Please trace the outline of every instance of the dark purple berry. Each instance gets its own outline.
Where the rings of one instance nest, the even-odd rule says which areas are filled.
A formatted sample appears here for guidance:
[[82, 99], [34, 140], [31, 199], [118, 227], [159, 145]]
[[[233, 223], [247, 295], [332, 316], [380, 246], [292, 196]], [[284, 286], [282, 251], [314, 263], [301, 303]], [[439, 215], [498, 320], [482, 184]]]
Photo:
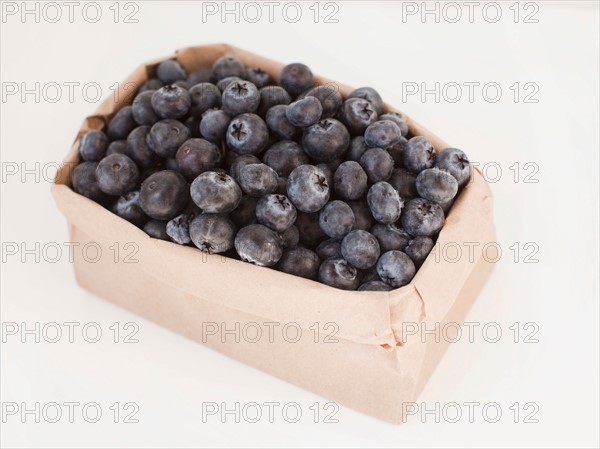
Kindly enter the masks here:
[[320, 243], [315, 250], [317, 254], [321, 260], [325, 260], [331, 258], [342, 258], [341, 247], [341, 239], [329, 239]]
[[149, 90], [138, 94], [135, 98], [132, 105], [132, 114], [135, 121], [140, 125], [151, 126], [159, 120], [159, 118], [152, 107], [151, 100], [155, 90]]
[[247, 113], [236, 116], [232, 119], [228, 127], [226, 135], [227, 146], [239, 154], [258, 154], [268, 145], [269, 135], [266, 123], [257, 115], [251, 113]]
[[156, 73], [157, 77], [162, 83], [167, 84], [171, 84], [177, 81], [184, 80], [187, 78], [187, 72], [178, 61], [174, 60], [168, 60], [162, 62], [157, 66]]
[[426, 137], [422, 136], [418, 136], [411, 138], [405, 145], [403, 155], [404, 168], [414, 173], [418, 173], [425, 169], [432, 168], [436, 161], [436, 150]]
[[393, 250], [404, 250], [406, 246], [412, 238], [411, 236], [402, 229], [398, 228], [395, 224], [387, 224], [377, 223], [372, 227], [370, 231], [377, 239], [382, 253]]
[[240, 203], [242, 197], [242, 193], [240, 188], [233, 178], [226, 174], [213, 171], [206, 171], [198, 176], [191, 185], [190, 189], [191, 197], [194, 203], [205, 212], [214, 213], [228, 213], [234, 210]]
[[197, 116], [212, 108], [217, 108], [221, 107], [222, 101], [222, 95], [218, 87], [213, 84], [205, 82], [194, 85], [189, 91], [191, 103], [191, 113]]
[[233, 76], [237, 76], [241, 78], [245, 77], [246, 70], [243, 64], [237, 59], [233, 57], [229, 56], [223, 56], [216, 61], [213, 65], [212, 70], [213, 75], [217, 81], [227, 77]]
[[314, 87], [302, 94], [299, 98], [310, 96], [317, 98], [320, 102], [322, 106], [322, 118], [330, 118], [336, 115], [342, 105], [343, 100], [338, 88], [335, 84], [329, 83], [324, 85]]
[[352, 209], [355, 216], [355, 222], [354, 229], [366, 230], [367, 231], [372, 227], [375, 221], [367, 204], [365, 201], [349, 201], [348, 204]]
[[143, 228], [144, 232], [146, 232], [150, 237], [166, 241], [170, 241], [170, 238], [166, 231], [167, 221], [163, 220], [156, 220], [152, 219], [145, 224]]
[[392, 287], [386, 283], [380, 280], [373, 280], [366, 282], [359, 286], [358, 291], [391, 291]]
[[383, 101], [379, 93], [374, 89], [370, 87], [363, 87], [356, 89], [349, 94], [347, 98], [360, 98], [369, 101], [374, 108], [376, 113], [379, 115], [383, 114], [384, 110], [384, 106]]
[[191, 243], [191, 240], [189, 232], [189, 227], [191, 222], [194, 218], [196, 214], [183, 213], [170, 220], [167, 224], [166, 231], [172, 241], [181, 245], [187, 245]]
[[367, 175], [358, 162], [351, 161], [346, 161], [341, 164], [334, 173], [334, 187], [335, 191], [340, 198], [347, 200], [355, 200], [361, 198], [367, 190], [368, 184], [368, 179]]
[[302, 138], [302, 144], [305, 151], [312, 158], [320, 162], [329, 162], [343, 155], [349, 145], [350, 140], [350, 136], [348, 131], [342, 123], [334, 119], [324, 119], [305, 129]]
[[306, 127], [315, 124], [320, 120], [323, 110], [320, 101], [316, 98], [311, 96], [307, 96], [288, 105], [286, 109], [286, 116], [290, 124], [297, 127]]
[[285, 89], [279, 86], [267, 86], [259, 89], [260, 101], [260, 105], [258, 111], [259, 115], [266, 116], [268, 110], [272, 107], [278, 105], [286, 105], [290, 104], [292, 100], [290, 96]]
[[428, 237], [420, 236], [416, 237], [409, 242], [404, 251], [412, 260], [416, 267], [420, 267], [424, 262], [434, 246], [434, 242]]
[[269, 129], [280, 138], [290, 140], [294, 139], [300, 135], [300, 129], [290, 123], [287, 117], [286, 111], [288, 106], [284, 105], [275, 105], [268, 110], [266, 114], [266, 122]]
[[102, 204], [108, 202], [109, 196], [100, 189], [97, 179], [96, 174], [97, 163], [93, 162], [82, 162], [76, 166], [71, 174], [71, 178], [73, 189], [76, 192], [92, 200]]
[[93, 162], [100, 161], [106, 154], [109, 143], [108, 137], [102, 131], [96, 130], [90, 130], [84, 135], [82, 137], [79, 144], [79, 153], [84, 161]]
[[291, 172], [298, 166], [307, 164], [309, 163], [309, 159], [298, 143], [288, 140], [283, 140], [277, 142], [267, 149], [262, 158], [264, 163], [274, 169], [280, 177], [288, 177]]
[[223, 92], [222, 97], [222, 108], [228, 115], [233, 116], [245, 113], [255, 112], [258, 108], [260, 101], [260, 96], [257, 88], [252, 82], [245, 81], [244, 81], [230, 83]]
[[401, 131], [402, 136], [405, 137], [408, 135], [409, 129], [407, 124], [404, 119], [402, 115], [396, 112], [387, 112], [389, 113], [382, 114], [379, 118], [379, 120], [390, 120], [394, 122], [398, 126]]
[[344, 259], [340, 258], [332, 258], [324, 261], [319, 268], [319, 281], [325, 284], [339, 289], [348, 290], [356, 290], [360, 281], [357, 269]]
[[246, 164], [240, 169], [239, 178], [240, 186], [243, 192], [251, 196], [260, 197], [267, 194], [275, 192], [278, 186], [278, 175], [274, 170], [265, 164], [259, 163], [254, 164]]
[[181, 145], [191, 137], [191, 131], [183, 124], [179, 120], [166, 119], [158, 122], [152, 126], [146, 139], [148, 146], [159, 156], [163, 158], [171, 158], [175, 157], [177, 151]]
[[368, 269], [375, 265], [380, 255], [380, 247], [377, 238], [369, 232], [362, 230], [353, 230], [343, 238], [341, 248], [343, 257], [355, 267], [359, 269]]
[[133, 130], [137, 125], [133, 117], [131, 106], [126, 106], [119, 110], [109, 123], [107, 132], [108, 136], [111, 140], [116, 140], [125, 139]]
[[411, 199], [417, 196], [416, 185], [416, 181], [417, 175], [402, 168], [394, 169], [390, 178], [388, 181], [392, 186], [399, 194], [402, 199], [407, 200]]
[[203, 213], [194, 218], [189, 225], [189, 232], [190, 238], [194, 245], [204, 252], [211, 254], [216, 254], [225, 252], [234, 247], [234, 240], [236, 231], [235, 226], [224, 214]]
[[394, 145], [400, 141], [402, 137], [400, 129], [393, 121], [387, 120], [379, 120], [369, 125], [364, 132], [365, 143], [370, 147], [387, 148]]
[[127, 141], [125, 140], [117, 140], [110, 143], [106, 151], [106, 155], [108, 155], [116, 153], [122, 154], [126, 154], [127, 146]]
[[401, 287], [409, 283], [415, 275], [416, 271], [415, 265], [408, 255], [401, 251], [394, 250], [384, 253], [377, 262], [377, 271], [381, 279], [392, 287], [397, 288]]
[[304, 247], [295, 247], [293, 248], [285, 249], [279, 261], [276, 266], [278, 270], [301, 277], [314, 280], [317, 278], [321, 262], [316, 253]]
[[185, 141], [177, 151], [176, 156], [177, 164], [181, 173], [185, 176], [188, 181], [192, 181], [200, 174], [217, 167], [221, 157], [219, 148], [214, 144], [204, 139], [198, 138], [193, 138]]
[[459, 188], [465, 185], [469, 180], [471, 175], [471, 169], [468, 158], [464, 152], [455, 148], [446, 148], [437, 154], [436, 162], [435, 164], [439, 169], [446, 170], [457, 180]]
[[245, 227], [238, 231], [234, 243], [236, 251], [242, 260], [260, 266], [273, 266], [279, 261], [283, 253], [283, 246], [281, 236], [264, 225], [258, 224], [254, 224]]
[[456, 179], [450, 172], [435, 167], [430, 169], [426, 169], [420, 172], [416, 180], [416, 187], [417, 191], [421, 197], [433, 202], [442, 203], [446, 203], [454, 198], [458, 190], [458, 183]]
[[369, 190], [367, 197], [367, 202], [373, 216], [378, 222], [386, 224], [395, 223], [400, 217], [402, 209], [404, 204], [397, 191], [388, 183], [383, 181], [374, 184]]
[[100, 190], [110, 195], [123, 195], [134, 189], [138, 182], [140, 177], [139, 171], [134, 161], [125, 155], [119, 154], [112, 154], [102, 159], [96, 168], [96, 176]]
[[301, 63], [293, 63], [285, 66], [280, 73], [280, 84], [290, 95], [295, 96], [312, 87], [313, 83], [313, 75], [309, 67]]
[[231, 120], [231, 117], [223, 111], [219, 109], [209, 109], [202, 114], [202, 119], [199, 126], [201, 136], [208, 140], [217, 143], [224, 139], [227, 131], [228, 126]]
[[140, 192], [136, 190], [127, 193], [119, 198], [115, 204], [113, 210], [115, 214], [128, 221], [138, 227], [142, 227], [149, 219], [142, 209], [140, 203]]
[[266, 72], [260, 68], [256, 67], [257, 68], [250, 68], [246, 70], [245, 78], [252, 83], [259, 89], [263, 87], [267, 86], [273, 83], [271, 76]]
[[155, 112], [160, 118], [169, 119], [175, 119], [183, 117], [189, 112], [191, 104], [190, 94], [187, 90], [177, 86], [171, 85], [167, 85], [156, 91], [151, 98], [151, 103]]
[[142, 184], [140, 194], [140, 203], [144, 212], [152, 218], [159, 220], [170, 220], [182, 212], [185, 208], [189, 201], [189, 186], [181, 174], [168, 170], [164, 170], [155, 173], [148, 177]]
[[330, 188], [324, 172], [317, 167], [310, 165], [303, 165], [294, 169], [289, 175], [287, 189], [288, 197], [298, 210], [308, 213], [319, 211], [327, 202], [330, 196]]
[[294, 225], [292, 225], [283, 232], [282, 231], [281, 236], [284, 248], [289, 248], [296, 247], [299, 243], [300, 237], [298, 228]]
[[388, 152], [380, 148], [370, 148], [361, 156], [359, 163], [363, 168], [369, 180], [374, 183], [382, 181], [387, 181], [390, 177], [394, 168], [394, 161]]
[[339, 200], [328, 202], [320, 213], [319, 224], [324, 233], [329, 237], [338, 239], [342, 238], [353, 229], [355, 220], [354, 214], [349, 205], [344, 202]]
[[402, 212], [401, 219], [402, 226], [411, 236], [424, 236], [431, 237], [437, 234], [443, 226], [445, 220], [443, 211], [440, 205], [422, 198], [416, 198], [409, 201], [405, 206]]
[[364, 99], [356, 98], [350, 98], [344, 102], [341, 111], [341, 117], [342, 121], [346, 126], [350, 132], [356, 135], [361, 134], [367, 129], [367, 127], [377, 120], [377, 114], [370, 102]]
[[307, 246], [312, 247], [316, 246], [323, 240], [327, 238], [321, 229], [319, 223], [319, 212], [309, 213], [298, 212], [295, 224], [299, 231], [301, 243]]
[[358, 162], [362, 156], [369, 148], [366, 144], [363, 136], [358, 136], [353, 138], [350, 142], [349, 150], [345, 158], [350, 161], [354, 161]]
[[127, 142], [126, 155], [130, 157], [140, 168], [145, 169], [155, 167], [158, 161], [157, 154], [152, 150], [148, 144], [151, 127], [149, 126], [139, 126], [132, 131], [127, 138]]
[[256, 206], [256, 217], [258, 222], [280, 233], [292, 226], [297, 217], [297, 211], [286, 196], [275, 194], [268, 194], [261, 197]]

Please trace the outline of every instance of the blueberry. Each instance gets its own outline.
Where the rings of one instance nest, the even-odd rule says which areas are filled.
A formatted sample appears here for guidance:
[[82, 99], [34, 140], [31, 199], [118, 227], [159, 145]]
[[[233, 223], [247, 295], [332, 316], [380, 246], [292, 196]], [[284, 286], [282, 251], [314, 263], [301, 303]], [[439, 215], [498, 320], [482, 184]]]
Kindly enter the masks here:
[[326, 235], [330, 237], [339, 239], [342, 238], [352, 230], [354, 225], [355, 219], [353, 211], [347, 203], [339, 200], [334, 200], [325, 205], [325, 206], [320, 213], [319, 223], [321, 228]]
[[270, 108], [277, 105], [287, 105], [291, 103], [291, 98], [285, 89], [279, 86], [266, 86], [259, 89], [260, 101], [260, 105], [258, 111], [259, 115], [265, 116]]
[[216, 169], [221, 157], [219, 148], [214, 144], [202, 138], [192, 138], [183, 143], [177, 151], [176, 156], [177, 165], [181, 173], [185, 176], [188, 181], [192, 181], [200, 174], [206, 171]]
[[390, 120], [394, 122], [398, 126], [401, 131], [402, 136], [405, 137], [408, 135], [409, 129], [407, 124], [404, 119], [402, 115], [396, 112], [387, 112], [389, 113], [382, 114], [379, 118], [379, 120]]
[[192, 220], [194, 219], [195, 215], [187, 213], [183, 213], [170, 220], [167, 224], [166, 231], [172, 241], [181, 245], [187, 245], [191, 243], [191, 240], [189, 232], [189, 227]]
[[108, 137], [102, 131], [96, 130], [89, 130], [81, 139], [79, 145], [79, 153], [84, 161], [92, 162], [96, 162], [100, 160], [105, 156], [109, 143]]
[[150, 147], [148, 144], [149, 136], [151, 130], [151, 126], [139, 126], [132, 131], [127, 137], [127, 142], [126, 155], [133, 159], [140, 168], [145, 169], [155, 166], [158, 160], [157, 155]]
[[309, 213], [318, 211], [328, 202], [330, 195], [330, 187], [323, 171], [317, 167], [310, 165], [301, 165], [293, 170], [288, 177], [287, 193], [289, 198], [299, 211]]
[[290, 124], [297, 127], [306, 127], [315, 124], [320, 120], [323, 110], [320, 101], [316, 98], [311, 96], [307, 96], [288, 105], [286, 109], [286, 116]]
[[122, 107], [109, 122], [107, 132], [109, 139], [114, 140], [125, 139], [128, 135], [137, 125], [133, 117], [131, 106]]
[[212, 171], [206, 171], [198, 176], [193, 182], [190, 189], [192, 201], [205, 212], [214, 213], [228, 213], [234, 210], [240, 203], [242, 196], [240, 188], [233, 178], [226, 174]]
[[74, 168], [71, 174], [71, 178], [73, 189], [76, 192], [92, 200], [102, 204], [108, 202], [109, 196], [101, 190], [98, 183], [96, 175], [96, 168], [98, 164], [94, 162], [82, 162]]
[[237, 76], [244, 79], [246, 71], [244, 65], [237, 59], [233, 57], [229, 56], [223, 56], [216, 61], [213, 65], [212, 70], [213, 75], [215, 79], [220, 80], [227, 77], [233, 76]]
[[387, 224], [377, 223], [372, 227], [370, 231], [377, 239], [379, 243], [381, 252], [383, 253], [392, 250], [404, 250], [406, 246], [412, 238], [411, 236], [402, 229], [393, 224]]
[[394, 145], [401, 140], [402, 137], [400, 129], [392, 120], [378, 120], [367, 127], [364, 133], [365, 143], [370, 147], [375, 147], [386, 148]]
[[211, 70], [205, 67], [201, 67], [189, 74], [186, 80], [190, 86], [193, 86], [200, 83], [205, 82], [209, 82], [212, 78], [212, 74]]
[[260, 96], [257, 88], [253, 83], [246, 81], [241, 81], [239, 82], [233, 82], [227, 86], [222, 95], [222, 108], [229, 115], [234, 116], [245, 113], [255, 112], [258, 108], [260, 101]]
[[159, 220], [170, 220], [182, 212], [188, 203], [189, 199], [189, 186], [181, 174], [168, 170], [164, 170], [155, 173], [148, 177], [142, 184], [140, 194], [140, 203], [144, 212], [152, 218]]
[[381, 281], [381, 279], [378, 274], [375, 266], [372, 267], [366, 270], [360, 270], [359, 272], [360, 282], [364, 284], [373, 281]]
[[252, 196], [258, 197], [275, 192], [278, 186], [278, 177], [275, 171], [265, 164], [259, 163], [254, 164], [246, 164], [240, 169], [239, 180], [240, 186], [243, 192]]
[[402, 212], [401, 220], [402, 226], [411, 236], [426, 236], [431, 237], [438, 233], [443, 226], [445, 220], [442, 208], [437, 204], [422, 198], [416, 198], [409, 201], [405, 206]]
[[319, 244], [322, 240], [326, 239], [326, 236], [321, 229], [319, 223], [319, 212], [309, 213], [298, 212], [295, 224], [299, 231], [300, 235], [300, 242], [307, 246], [313, 247]]
[[332, 258], [324, 261], [319, 268], [319, 281], [325, 284], [339, 289], [348, 290], [356, 290], [360, 282], [358, 272], [356, 268], [342, 258]]
[[338, 87], [334, 84], [324, 84], [326, 85], [317, 86], [309, 90], [301, 95], [302, 98], [309, 96], [317, 98], [320, 102], [322, 106], [322, 118], [330, 118], [335, 116], [338, 112], [343, 102], [343, 100]]
[[409, 283], [417, 272], [414, 264], [408, 255], [401, 251], [395, 250], [384, 253], [377, 262], [377, 271], [381, 279], [392, 287], [397, 288], [401, 287]]
[[294, 225], [292, 225], [283, 232], [282, 231], [281, 236], [284, 248], [289, 248], [296, 247], [299, 243], [300, 235], [299, 237], [299, 232], [298, 228]]
[[258, 154], [268, 145], [269, 135], [266, 123], [257, 115], [249, 113], [239, 115], [232, 119], [227, 129], [226, 138], [227, 144], [231, 149], [239, 154]]
[[181, 80], [185, 80], [188, 76], [185, 70], [178, 61], [174, 60], [169, 60], [161, 62], [157, 67], [156, 72], [157, 77], [162, 83], [167, 84], [171, 84], [177, 81]]
[[446, 203], [454, 198], [458, 190], [458, 183], [455, 177], [447, 171], [435, 167], [430, 169], [426, 169], [420, 172], [416, 180], [416, 187], [417, 191], [421, 197], [433, 202], [442, 203]]
[[377, 114], [371, 104], [366, 100], [358, 98], [350, 98], [344, 102], [341, 111], [341, 119], [351, 133], [356, 135], [361, 134], [367, 129], [367, 127], [377, 120]]
[[211, 254], [216, 254], [225, 252], [233, 248], [236, 229], [234, 223], [224, 215], [209, 213], [204, 213], [195, 217], [191, 222], [189, 226], [189, 232], [190, 238], [194, 245], [204, 252]]
[[160, 89], [164, 85], [159, 79], [155, 78], [151, 78], [151, 79], [146, 80], [139, 88], [137, 93], [138, 95], [146, 91], [154, 91]]
[[433, 146], [425, 136], [418, 136], [411, 138], [405, 145], [403, 155], [404, 168], [414, 173], [418, 173], [425, 169], [433, 167], [436, 161], [436, 152]]
[[374, 89], [370, 87], [362, 87], [357, 89], [356, 89], [349, 94], [347, 98], [360, 98], [369, 101], [374, 108], [376, 113], [379, 115], [383, 114], [384, 110], [383, 100], [378, 92]]
[[177, 86], [167, 85], [156, 91], [151, 98], [151, 103], [155, 112], [160, 118], [171, 119], [175, 119], [183, 117], [189, 112], [191, 104], [190, 94], [187, 90]]
[[189, 90], [189, 94], [191, 103], [191, 113], [197, 116], [212, 108], [220, 108], [222, 103], [222, 95], [218, 87], [213, 84], [207, 82], [203, 82], [195, 85]]
[[119, 198], [115, 204], [113, 210], [115, 214], [128, 221], [138, 227], [142, 227], [149, 219], [142, 209], [140, 203], [140, 192], [136, 190], [127, 193]]
[[341, 164], [334, 173], [334, 187], [335, 191], [340, 198], [347, 200], [355, 200], [361, 198], [367, 190], [368, 184], [367, 185], [368, 180], [367, 175], [360, 165], [360, 164], [354, 161], [346, 161]]
[[236, 209], [232, 211], [230, 217], [237, 227], [240, 228], [247, 226], [247, 225], [256, 223], [256, 216], [255, 212], [257, 203], [258, 202], [257, 198], [247, 195], [242, 195], [241, 201]]
[[428, 237], [424, 236], [416, 237], [409, 242], [404, 251], [412, 260], [416, 267], [420, 267], [426, 259], [429, 254], [434, 246], [434, 242]]
[[254, 84], [257, 88], [261, 88], [269, 85], [273, 83], [271, 76], [266, 72], [260, 68], [250, 68], [246, 70], [246, 74], [245, 76], [247, 80]]
[[156, 220], [152, 219], [145, 224], [143, 228], [144, 232], [146, 232], [150, 237], [166, 241], [170, 241], [170, 238], [166, 231], [167, 221], [161, 220]]
[[235, 82], [245, 82], [246, 80], [236, 76], [230, 76], [232, 77], [227, 77], [220, 80], [216, 83], [216, 85], [220, 92], [223, 93], [228, 86]]
[[286, 196], [275, 194], [267, 194], [260, 198], [256, 206], [256, 216], [258, 223], [262, 224], [277, 232], [281, 233], [293, 225], [297, 217], [297, 211]]
[[125, 140], [115, 140], [109, 144], [107, 149], [106, 151], [106, 155], [114, 154], [117, 153], [122, 154], [126, 154], [127, 145], [127, 141]]
[[380, 247], [377, 238], [369, 232], [362, 230], [353, 230], [343, 238], [341, 248], [343, 257], [355, 267], [359, 269], [368, 269], [375, 265], [380, 255]]
[[159, 118], [152, 107], [151, 100], [155, 90], [148, 90], [137, 95], [134, 100], [132, 106], [132, 116], [137, 124], [151, 126], [159, 120]]
[[177, 151], [182, 144], [191, 137], [191, 131], [183, 124], [179, 120], [166, 119], [158, 122], [152, 126], [146, 139], [148, 146], [159, 156], [165, 158], [172, 158], [176, 156]]
[[239, 184], [240, 182], [240, 173], [243, 166], [250, 164], [258, 164], [262, 162], [256, 156], [249, 154], [245, 155], [241, 155], [236, 157], [231, 164], [229, 168], [229, 172], [231, 177]]
[[388, 152], [380, 148], [369, 148], [361, 157], [359, 163], [363, 168], [369, 180], [374, 183], [388, 180], [393, 172], [394, 166], [394, 161]]
[[290, 95], [295, 96], [312, 87], [313, 83], [313, 74], [309, 67], [301, 63], [293, 63], [285, 66], [280, 73], [280, 84]]
[[379, 223], [390, 224], [396, 222], [400, 217], [404, 203], [395, 189], [387, 182], [382, 181], [374, 184], [369, 190], [367, 197], [367, 202], [373, 216]]
[[283, 139], [292, 140], [296, 138], [300, 133], [300, 129], [291, 124], [287, 117], [287, 105], [275, 105], [268, 110], [266, 116], [266, 122], [269, 129], [270, 130], [279, 137]]
[[350, 136], [348, 131], [342, 123], [334, 119], [324, 119], [315, 124], [305, 128], [302, 139], [303, 148], [308, 155], [319, 162], [328, 162], [341, 157], [348, 147], [350, 140]]
[[122, 154], [112, 154], [102, 159], [98, 164], [96, 168], [96, 177], [100, 190], [110, 195], [122, 195], [134, 189], [138, 182], [140, 176], [138, 168], [134, 161], [127, 156]]
[[408, 141], [404, 137], [400, 137], [402, 138], [395, 144], [385, 149], [390, 155], [394, 161], [394, 167], [403, 167], [403, 154], [405, 145]]
[[369, 148], [366, 144], [363, 136], [358, 136], [353, 138], [350, 142], [350, 144], [346, 159], [350, 161], [354, 161], [358, 162], [362, 156]]
[[369, 230], [374, 225], [375, 221], [367, 204], [365, 201], [349, 201], [348, 204], [352, 209], [355, 216], [355, 222], [354, 229]]
[[359, 286], [358, 291], [391, 291], [392, 287], [386, 283], [380, 280], [373, 280], [366, 282]]
[[304, 278], [314, 280], [317, 278], [321, 262], [319, 258], [315, 252], [303, 247], [295, 247], [293, 248], [285, 249], [279, 261], [276, 266], [278, 270]]
[[292, 170], [301, 165], [309, 164], [309, 160], [299, 144], [293, 141], [287, 140], [283, 140], [278, 142], [277, 142], [267, 149], [263, 156], [263, 162], [277, 172], [280, 177], [288, 177]]
[[264, 225], [259, 224], [255, 224], [244, 227], [240, 230], [235, 237], [234, 245], [237, 252], [241, 259], [259, 266], [274, 266], [280, 259], [283, 252], [283, 246], [281, 236]]
[[471, 170], [468, 158], [464, 152], [455, 148], [447, 148], [438, 153], [435, 166], [443, 170], [447, 170], [451, 175], [455, 177], [458, 182], [458, 186], [459, 188], [466, 184], [469, 180], [471, 175]]
[[417, 175], [402, 168], [394, 169], [390, 178], [388, 181], [392, 186], [396, 190], [397, 190], [401, 198], [406, 200], [411, 199], [417, 196], [416, 185], [416, 181]]
[[206, 139], [216, 143], [222, 141], [225, 137], [228, 126], [232, 118], [222, 110], [218, 109], [209, 109], [202, 114], [202, 119], [199, 126], [200, 134]]
[[322, 242], [317, 246], [316, 251], [317, 254], [321, 260], [325, 260], [331, 258], [342, 258], [341, 247], [341, 239], [329, 239]]

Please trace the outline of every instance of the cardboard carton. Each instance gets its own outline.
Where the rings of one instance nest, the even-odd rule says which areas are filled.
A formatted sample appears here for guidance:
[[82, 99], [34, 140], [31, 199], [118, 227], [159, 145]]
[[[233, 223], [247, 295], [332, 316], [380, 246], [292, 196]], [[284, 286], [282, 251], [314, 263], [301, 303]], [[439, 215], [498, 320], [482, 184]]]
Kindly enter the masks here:
[[[491, 193], [480, 172], [474, 169], [472, 179], [458, 197], [439, 236], [436, 248], [462, 248], [462, 257], [445, 257], [439, 252], [430, 255], [410, 284], [390, 292], [351, 292], [335, 289], [319, 283], [216, 255], [207, 255], [196, 249], [150, 238], [145, 232], [70, 189], [70, 173], [78, 161], [78, 140], [88, 129], [101, 129], [119, 108], [131, 102], [134, 90], [152, 75], [159, 61], [175, 57], [188, 71], [210, 65], [222, 55], [234, 55], [248, 66], [261, 67], [277, 79], [283, 64], [228, 45], [210, 45], [180, 49], [176, 54], [139, 66], [122, 85], [118, 97], [111, 95], [92, 116], [86, 118], [52, 188], [57, 205], [67, 219], [71, 240], [80, 244], [79, 248], [94, 247], [102, 256], [85, 257], [86, 251], [75, 251], [74, 265], [77, 282], [91, 292], [172, 330], [250, 365], [361, 412], [395, 423], [403, 422], [406, 403], [415, 401], [448, 345], [447, 339], [423, 338], [413, 332], [415, 325], [430, 329], [452, 322], [461, 322], [488, 276], [493, 264], [485, 258], [484, 245], [495, 242]], [[449, 146], [422, 126], [406, 117], [412, 134], [427, 136], [438, 151]], [[316, 75], [316, 83], [334, 83], [344, 96], [353, 89]], [[122, 254], [115, 258], [115, 243]]]

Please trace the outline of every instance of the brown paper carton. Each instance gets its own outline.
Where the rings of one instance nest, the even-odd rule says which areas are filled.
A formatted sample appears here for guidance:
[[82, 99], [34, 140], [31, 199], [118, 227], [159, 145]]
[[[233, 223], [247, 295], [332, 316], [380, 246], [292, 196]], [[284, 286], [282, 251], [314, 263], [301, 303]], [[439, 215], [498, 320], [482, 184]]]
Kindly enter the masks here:
[[[78, 161], [78, 140], [88, 129], [101, 129], [119, 108], [131, 102], [131, 95], [153, 72], [158, 62], [174, 57], [188, 70], [211, 65], [219, 57], [231, 54], [249, 66], [261, 67], [277, 79], [282, 64], [228, 45], [210, 45], [180, 49], [174, 55], [140, 66], [121, 86], [118, 97], [112, 96], [102, 103], [94, 115], [86, 118], [52, 188], [57, 205], [68, 221], [71, 241], [101, 249], [102, 257], [94, 263], [77, 251], [74, 261], [77, 282], [87, 290], [170, 329], [250, 365], [354, 409], [390, 422], [399, 423], [404, 420], [405, 403], [415, 401], [448, 345], [443, 339], [428, 338], [424, 341], [419, 335], [402, 338], [409, 322], [433, 330], [436, 323], [461, 322], [494, 265], [484, 259], [482, 249], [486, 244], [495, 242], [491, 193], [480, 172], [474, 169], [473, 178], [457, 199], [438, 238], [438, 248], [448, 244], [463, 248], [463, 256], [457, 261], [431, 255], [408, 286], [389, 292], [350, 292], [334, 289], [319, 283], [215, 255], [207, 255], [196, 249], [150, 238], [143, 231], [70, 189], [70, 173]], [[422, 126], [407, 118], [412, 133], [427, 136], [438, 150], [449, 146]], [[345, 96], [352, 88], [315, 76], [317, 83], [334, 83]], [[115, 242], [124, 253], [116, 264], [113, 257]], [[466, 248], [475, 243], [473, 257], [465, 257]], [[257, 326], [264, 333], [273, 331], [257, 340]]]

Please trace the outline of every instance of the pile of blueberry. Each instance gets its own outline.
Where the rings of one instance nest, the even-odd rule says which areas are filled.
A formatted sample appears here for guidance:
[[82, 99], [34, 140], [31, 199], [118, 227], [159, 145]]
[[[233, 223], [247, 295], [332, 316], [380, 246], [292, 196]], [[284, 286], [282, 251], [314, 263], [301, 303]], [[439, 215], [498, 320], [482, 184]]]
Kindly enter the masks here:
[[264, 266], [348, 290], [387, 291], [408, 284], [433, 247], [457, 192], [470, 180], [470, 164], [463, 151], [449, 147], [438, 153], [424, 136], [412, 136], [401, 113], [386, 112], [380, 95], [370, 87], [358, 88], [345, 97], [332, 85], [315, 86], [311, 69], [297, 62], [282, 68], [279, 85], [261, 68], [247, 68], [234, 57], [222, 57], [210, 68], [201, 68], [189, 74], [175, 59], [158, 64], [155, 77], [143, 83], [131, 105], [119, 109], [104, 131], [91, 130], [80, 139], [79, 152], [82, 160], [72, 173], [73, 190], [99, 203], [154, 237]]

